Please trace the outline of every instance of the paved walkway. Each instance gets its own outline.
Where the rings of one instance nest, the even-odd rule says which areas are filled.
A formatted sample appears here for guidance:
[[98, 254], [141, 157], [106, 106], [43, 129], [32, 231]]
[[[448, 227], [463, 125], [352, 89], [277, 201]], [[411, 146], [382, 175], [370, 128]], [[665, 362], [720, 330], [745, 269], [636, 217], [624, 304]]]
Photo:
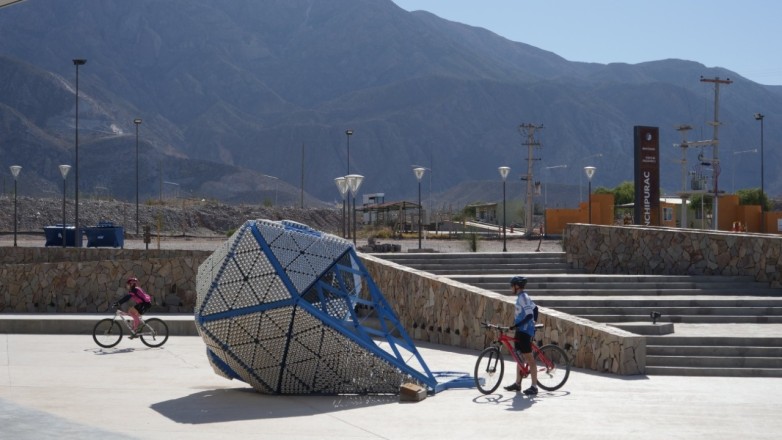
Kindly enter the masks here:
[[[160, 349], [148, 349], [138, 341], [125, 339], [114, 349], [99, 349], [88, 335], [34, 335], [0, 334], [0, 439], [89, 439], [93, 438], [196, 439], [245, 438], [294, 439], [449, 439], [508, 438], [526, 434], [541, 439], [734, 439], [738, 436], [755, 439], [777, 439], [782, 431], [782, 379], [645, 376], [621, 377], [574, 370], [564, 388], [553, 393], [544, 392], [533, 398], [503, 391], [485, 397], [474, 388], [445, 390], [418, 403], [399, 403], [397, 396], [271, 396], [259, 394], [242, 382], [226, 380], [214, 374], [205, 357], [205, 346], [199, 337], [174, 336]], [[423, 343], [418, 347], [432, 371], [471, 371], [477, 352]]]
[[[303, 439], [420, 439], [504, 438], [528, 434], [541, 439], [602, 439], [606, 438], [659, 439], [731, 439], [740, 436], [756, 439], [777, 439], [782, 431], [782, 378], [748, 378], [645, 376], [619, 377], [575, 369], [563, 389], [531, 398], [503, 391], [485, 397], [474, 388], [446, 390], [419, 403], [400, 403], [397, 396], [269, 396], [256, 393], [246, 384], [215, 376], [205, 357], [205, 346], [199, 337], [173, 335], [162, 349], [149, 349], [137, 341], [124, 340], [115, 349], [99, 349], [88, 334], [70, 335], [0, 334], [0, 439], [89, 439], [93, 438], [194, 439], [246, 438]], [[422, 343], [418, 346], [433, 371], [471, 371], [478, 352]], [[733, 335], [761, 330], [777, 336], [782, 326], [758, 326], [738, 325], [716, 331], [714, 326], [677, 325], [677, 332]], [[225, 240], [177, 240], [161, 241], [161, 248], [214, 249]], [[440, 252], [465, 252], [466, 242], [429, 239], [422, 245]], [[509, 252], [535, 251], [538, 241], [507, 240]], [[502, 241], [481, 241], [479, 252], [501, 252]], [[562, 251], [558, 241], [544, 241], [540, 251]], [[417, 240], [402, 240], [403, 250], [417, 248]], [[41, 246], [40, 239], [20, 240], [20, 245]], [[143, 242], [128, 240], [127, 248], [143, 248]]]

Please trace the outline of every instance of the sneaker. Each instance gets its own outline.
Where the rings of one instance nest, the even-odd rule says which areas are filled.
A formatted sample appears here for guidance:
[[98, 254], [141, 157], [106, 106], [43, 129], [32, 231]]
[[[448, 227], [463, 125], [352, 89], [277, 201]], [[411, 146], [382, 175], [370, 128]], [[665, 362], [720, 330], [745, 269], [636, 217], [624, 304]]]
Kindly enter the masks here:
[[538, 393], [538, 389], [536, 386], [532, 386], [522, 392], [526, 395], [537, 395]]
[[520, 391], [521, 389], [519, 384], [514, 383], [510, 385], [503, 388], [507, 391]]
[[135, 333], [134, 333], [130, 335], [129, 338], [129, 339], [133, 339], [138, 338], [138, 335]]

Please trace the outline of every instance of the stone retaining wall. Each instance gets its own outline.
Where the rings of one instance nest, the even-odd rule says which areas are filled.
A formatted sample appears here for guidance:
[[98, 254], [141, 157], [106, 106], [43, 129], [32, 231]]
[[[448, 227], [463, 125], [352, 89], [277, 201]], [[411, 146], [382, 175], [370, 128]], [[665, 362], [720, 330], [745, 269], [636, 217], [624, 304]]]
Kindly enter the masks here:
[[[481, 349], [488, 345], [496, 336], [479, 326], [482, 321], [509, 326], [513, 322], [515, 298], [482, 289], [400, 265], [368, 255], [360, 255], [368, 271], [399, 318], [402, 325], [414, 339], [466, 348]], [[568, 351], [575, 367], [624, 375], [644, 374], [646, 362], [646, 347], [645, 338], [605, 324], [596, 323], [549, 309], [541, 308], [539, 322], [545, 325], [537, 337], [545, 343], [556, 343]]]
[[731, 276], [751, 276], [757, 281], [768, 283], [771, 287], [782, 287], [782, 237], [777, 235], [655, 227], [627, 226], [606, 226], [582, 224], [568, 224], [563, 233], [563, 249], [571, 266], [593, 273], [722, 275]]
[[[195, 281], [198, 267], [211, 251], [157, 251], [100, 249], [5, 248], [0, 266], [0, 313], [83, 313], [104, 311], [108, 304], [125, 293], [125, 279], [132, 274], [138, 277], [142, 286], [156, 298], [153, 312], [192, 313], [195, 305]], [[362, 260], [406, 330], [416, 339], [437, 343], [481, 350], [491, 341], [492, 335], [479, 327], [482, 321], [504, 324], [512, 323], [514, 298], [502, 295], [405, 267], [367, 255], [362, 255]], [[568, 350], [576, 367], [621, 374], [641, 374], [645, 371], [645, 338], [618, 329], [547, 309], [542, 309], [540, 321], [546, 326], [539, 335], [545, 343], [556, 343]]]
[[108, 305], [126, 293], [126, 279], [132, 275], [138, 278], [142, 287], [155, 298], [152, 312], [193, 313], [195, 304], [195, 282], [198, 266], [212, 252], [200, 251], [103, 249], [23, 248], [3, 248], [0, 266], [0, 313], [19, 313], [62, 312], [85, 313], [105, 311]]

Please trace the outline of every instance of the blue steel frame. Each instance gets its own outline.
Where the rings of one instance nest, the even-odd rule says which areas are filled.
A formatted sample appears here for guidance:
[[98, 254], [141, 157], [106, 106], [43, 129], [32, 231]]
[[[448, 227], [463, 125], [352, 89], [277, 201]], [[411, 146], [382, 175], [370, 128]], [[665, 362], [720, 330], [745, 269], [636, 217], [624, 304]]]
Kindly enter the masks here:
[[[298, 307], [320, 319], [323, 324], [427, 387], [430, 392], [434, 393], [447, 388], [473, 386], [471, 377], [463, 373], [447, 372], [432, 373], [356, 253], [354, 247], [350, 246], [324, 271], [309, 285], [299, 291], [259, 229], [257, 222], [247, 222], [250, 231], [291, 297], [284, 299], [245, 308], [231, 310], [206, 316], [196, 315], [200, 328], [209, 322], [282, 307], [293, 307], [293, 315]], [[321, 238], [321, 233], [304, 225], [282, 221], [285, 231], [302, 233]], [[356, 310], [359, 305], [373, 312], [371, 316], [379, 321], [379, 330], [362, 324], [365, 318], [360, 317]], [[239, 378], [232, 368], [210, 351], [209, 356], [214, 366], [230, 377]], [[286, 360], [290, 347], [289, 338], [281, 358]], [[378, 346], [376, 340], [389, 344], [390, 352]], [[226, 260], [233, 258], [236, 249], [231, 249], [226, 256]], [[366, 286], [365, 298], [359, 297], [361, 286]], [[294, 319], [289, 324], [289, 335], [293, 332]], [[407, 363], [414, 358], [418, 368]], [[217, 282], [213, 280], [212, 289], [216, 287]], [[218, 272], [218, 278], [223, 271], [222, 267]], [[280, 379], [283, 373], [281, 368]]]

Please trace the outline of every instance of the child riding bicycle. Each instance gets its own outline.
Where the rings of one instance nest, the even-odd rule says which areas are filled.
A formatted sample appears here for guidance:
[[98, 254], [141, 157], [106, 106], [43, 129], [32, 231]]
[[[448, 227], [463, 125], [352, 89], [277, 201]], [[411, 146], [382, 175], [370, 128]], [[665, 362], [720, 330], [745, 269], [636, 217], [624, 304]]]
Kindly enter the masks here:
[[[138, 284], [138, 279], [134, 277], [130, 277], [127, 281], [128, 293], [116, 302], [111, 305], [114, 307], [118, 307], [129, 300], [132, 300], [136, 303], [128, 309], [128, 312], [131, 316], [133, 320], [133, 326], [132, 330], [135, 332], [138, 328], [141, 321], [141, 317], [151, 306], [151, 298]], [[131, 335], [131, 339], [135, 337], [135, 335]]]
[[[509, 281], [513, 292], [517, 297], [515, 305], [515, 318], [513, 326], [510, 328], [515, 328], [515, 348], [524, 358], [528, 365], [533, 366], [530, 370], [530, 374], [532, 382], [531, 386], [522, 392], [526, 395], [536, 395], [538, 392], [537, 383], [537, 368], [534, 368], [535, 362], [532, 352], [531, 342], [535, 332], [535, 323], [537, 316], [537, 307], [524, 290], [527, 283], [527, 279], [520, 276], [515, 276]], [[514, 383], [505, 387], [506, 391], [521, 391], [521, 382], [522, 378], [520, 370], [517, 367], [516, 374], [516, 379]]]

